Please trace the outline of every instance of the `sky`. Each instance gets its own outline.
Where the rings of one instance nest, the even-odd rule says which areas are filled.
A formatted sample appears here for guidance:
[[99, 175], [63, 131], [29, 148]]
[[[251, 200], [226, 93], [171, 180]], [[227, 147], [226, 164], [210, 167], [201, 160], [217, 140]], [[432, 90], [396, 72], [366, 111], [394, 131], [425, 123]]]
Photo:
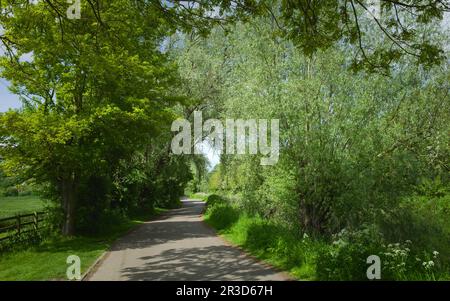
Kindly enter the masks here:
[[20, 108], [21, 104], [21, 103], [18, 96], [14, 94], [13, 94], [8, 90], [9, 82], [2, 78], [0, 78], [0, 112], [4, 112], [11, 108], [16, 109], [16, 108]]
[[220, 153], [213, 148], [207, 141], [202, 141], [204, 142], [200, 143], [199, 148], [201, 151], [207, 158], [209, 162], [209, 166], [208, 170], [211, 171], [214, 167], [215, 166], [220, 163]]

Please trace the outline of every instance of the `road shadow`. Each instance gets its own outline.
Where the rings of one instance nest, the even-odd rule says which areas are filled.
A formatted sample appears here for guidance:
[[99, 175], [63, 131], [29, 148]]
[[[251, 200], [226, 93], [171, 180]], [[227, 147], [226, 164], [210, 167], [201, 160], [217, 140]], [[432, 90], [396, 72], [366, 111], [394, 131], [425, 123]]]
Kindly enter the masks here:
[[204, 202], [191, 201], [183, 201], [183, 208], [172, 210], [156, 220], [148, 222], [116, 242], [96, 275], [98, 280], [110, 279], [133, 280], [161, 280], [184, 281], [211, 280], [285, 280], [278, 272], [246, 255], [242, 251], [227, 244], [210, 228], [204, 224], [201, 215], [204, 208]]
[[184, 201], [182, 208], [172, 210], [156, 220], [145, 223], [134, 231], [119, 240], [112, 246], [111, 251], [119, 251], [129, 249], [142, 249], [154, 246], [158, 244], [163, 244], [174, 241], [190, 238], [197, 238], [212, 237], [216, 235], [211, 229], [207, 228], [199, 218], [204, 204], [201, 202]]
[[235, 280], [261, 280], [270, 279], [276, 272], [245, 256], [239, 250], [226, 246], [210, 246], [194, 248], [168, 250], [155, 257], [141, 257], [140, 259], [145, 261], [145, 264], [138, 267], [130, 267], [126, 268], [121, 271], [122, 275], [129, 280], [147, 280], [182, 281]]

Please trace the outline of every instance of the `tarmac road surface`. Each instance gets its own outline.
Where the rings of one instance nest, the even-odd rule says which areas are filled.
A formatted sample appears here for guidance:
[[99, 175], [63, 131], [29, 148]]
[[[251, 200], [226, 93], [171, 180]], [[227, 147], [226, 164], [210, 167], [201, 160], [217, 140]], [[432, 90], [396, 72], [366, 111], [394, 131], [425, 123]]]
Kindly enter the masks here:
[[117, 241], [110, 250], [89, 273], [86, 279], [92, 281], [147, 280], [165, 280], [186, 281], [209, 280], [227, 281], [232, 280], [289, 280], [287, 274], [277, 271], [265, 264], [258, 261], [247, 255], [239, 249], [228, 244], [203, 222], [201, 214], [205, 206], [204, 202], [192, 200], [183, 200], [183, 208], [171, 210], [156, 220], [147, 222]]

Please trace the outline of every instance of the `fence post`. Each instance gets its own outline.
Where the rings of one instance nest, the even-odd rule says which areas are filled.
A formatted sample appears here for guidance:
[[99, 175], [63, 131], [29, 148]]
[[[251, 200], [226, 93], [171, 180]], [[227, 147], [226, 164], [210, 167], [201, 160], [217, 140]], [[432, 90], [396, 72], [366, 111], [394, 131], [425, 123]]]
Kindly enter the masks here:
[[34, 228], [37, 232], [38, 228], [38, 213], [36, 212], [34, 212]]
[[20, 235], [21, 233], [21, 216], [19, 215], [17, 215], [17, 234]]

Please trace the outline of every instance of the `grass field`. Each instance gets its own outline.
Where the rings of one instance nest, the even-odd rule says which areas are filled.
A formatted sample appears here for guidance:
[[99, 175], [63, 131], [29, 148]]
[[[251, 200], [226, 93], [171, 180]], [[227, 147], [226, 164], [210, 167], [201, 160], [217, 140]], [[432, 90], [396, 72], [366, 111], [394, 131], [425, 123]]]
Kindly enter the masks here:
[[36, 211], [40, 211], [43, 210], [46, 203], [41, 199], [37, 196], [20, 196], [18, 197], [0, 197], [0, 218], [6, 217], [13, 216], [17, 214], [28, 213]]
[[109, 233], [100, 237], [75, 237], [67, 238], [58, 236], [47, 240], [37, 246], [31, 247], [26, 250], [5, 253], [0, 255], [0, 281], [53, 280], [64, 280], [66, 277], [66, 270], [68, 266], [66, 260], [69, 255], [76, 255], [80, 257], [81, 261], [81, 273], [84, 273], [95, 261], [100, 255], [108, 249], [115, 240], [138, 225], [149, 219], [166, 211], [165, 209], [156, 209], [155, 212], [144, 217], [134, 220], [129, 220], [110, 229]]

